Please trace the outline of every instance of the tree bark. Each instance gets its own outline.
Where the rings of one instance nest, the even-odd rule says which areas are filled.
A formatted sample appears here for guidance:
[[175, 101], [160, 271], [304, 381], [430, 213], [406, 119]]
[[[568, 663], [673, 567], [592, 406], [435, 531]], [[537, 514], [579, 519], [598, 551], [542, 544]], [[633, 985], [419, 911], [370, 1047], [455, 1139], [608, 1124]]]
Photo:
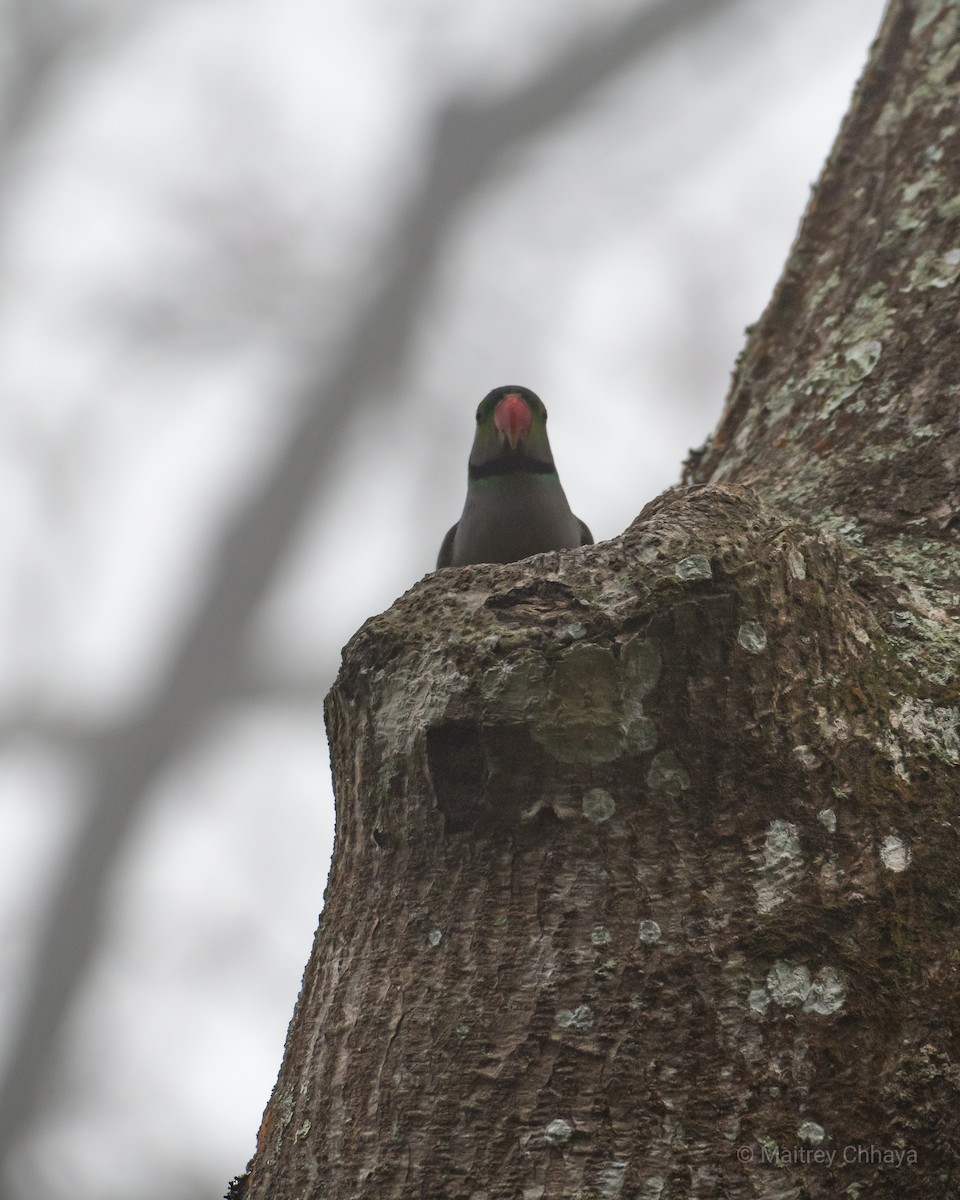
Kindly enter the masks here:
[[232, 1196], [261, 1200], [433, 1197], [546, 1200], [562, 1197], [934, 1197], [960, 1191], [960, 839], [958, 833], [960, 552], [958, 548], [960, 204], [960, 5], [894, 0], [773, 300], [745, 347], [719, 431], [688, 463], [686, 483], [649, 505], [622, 538], [577, 551], [429, 576], [352, 639], [327, 706], [337, 800], [336, 848], [323, 916], [249, 1174], [233, 1184]]

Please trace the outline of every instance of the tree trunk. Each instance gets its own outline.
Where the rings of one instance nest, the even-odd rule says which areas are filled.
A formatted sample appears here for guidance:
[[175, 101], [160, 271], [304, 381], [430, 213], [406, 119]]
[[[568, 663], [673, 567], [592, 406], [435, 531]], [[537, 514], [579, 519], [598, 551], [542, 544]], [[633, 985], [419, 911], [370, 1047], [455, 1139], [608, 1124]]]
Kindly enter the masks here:
[[354, 637], [327, 705], [338, 809], [336, 846], [325, 909], [250, 1172], [232, 1190], [249, 1200], [445, 1197], [502, 1200], [572, 1197], [946, 1197], [960, 1193], [960, 890], [958, 681], [960, 381], [960, 5], [894, 0], [773, 301], [748, 341], [718, 434], [689, 461], [687, 483], [651, 504], [623, 536], [593, 548], [430, 576]]

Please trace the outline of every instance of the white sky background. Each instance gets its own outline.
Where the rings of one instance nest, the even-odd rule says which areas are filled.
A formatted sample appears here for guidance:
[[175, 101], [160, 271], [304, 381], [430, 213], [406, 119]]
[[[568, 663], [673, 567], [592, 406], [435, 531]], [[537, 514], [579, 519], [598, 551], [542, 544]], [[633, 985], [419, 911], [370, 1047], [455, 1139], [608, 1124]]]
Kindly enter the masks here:
[[[443, 532], [460, 514], [475, 404], [493, 385], [530, 385], [547, 403], [554, 451], [571, 505], [601, 539], [617, 535], [650, 497], [677, 480], [682, 457], [715, 426], [744, 327], [763, 310], [880, 19], [881, 0], [739, 0], [597, 91], [573, 118], [508, 154], [454, 222], [402, 364], [356, 418], [256, 629], [252, 693], [215, 714], [157, 784], [110, 883], [99, 954], [72, 1008], [41, 1121], [23, 1141], [0, 1191], [18, 1200], [142, 1200], [217, 1197], [250, 1155], [316, 925], [332, 837], [332, 807], [321, 707], [342, 643], [432, 567]], [[94, 32], [49, 82], [0, 168], [0, 646], [0, 1069], [47, 897], [87, 803], [77, 744], [123, 719], [158, 682], [214, 562], [219, 532], [266, 469], [292, 419], [295, 383], [305, 363], [330, 361], [390, 259], [389, 233], [422, 175], [435, 113], [449, 97], [489, 96], [517, 86], [564, 48], [632, 11], [626, 0], [561, 7], [552, 0], [327, 0], [244, 0], [148, 5], [75, 0]], [[11, 3], [0, 7], [0, 65], [17, 52]]]

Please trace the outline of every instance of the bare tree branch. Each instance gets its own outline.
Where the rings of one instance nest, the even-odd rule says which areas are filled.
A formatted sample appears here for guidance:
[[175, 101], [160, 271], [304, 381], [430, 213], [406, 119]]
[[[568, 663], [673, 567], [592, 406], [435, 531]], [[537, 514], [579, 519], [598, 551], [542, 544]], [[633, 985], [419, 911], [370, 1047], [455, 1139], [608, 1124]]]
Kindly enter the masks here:
[[10, 48], [5, 58], [3, 84], [0, 90], [0, 168], [7, 169], [12, 152], [26, 141], [36, 124], [48, 115], [58, 85], [66, 68], [77, 60], [84, 49], [99, 45], [108, 37], [112, 41], [122, 37], [131, 24], [154, 10], [151, 4], [116, 4], [103, 7], [63, 4], [48, 0], [9, 0], [6, 17], [6, 41]]
[[37, 944], [35, 969], [11, 1043], [13, 1050], [0, 1091], [0, 1169], [37, 1109], [69, 1003], [96, 948], [102, 918], [107, 875], [157, 776], [197, 733], [211, 710], [233, 694], [248, 623], [263, 599], [364, 398], [400, 369], [423, 294], [450, 226], [474, 190], [490, 178], [503, 154], [566, 120], [587, 95], [700, 20], [725, 15], [738, 0], [659, 0], [590, 41], [579, 41], [534, 80], [501, 99], [481, 104], [453, 103], [440, 116], [420, 190], [396, 223], [393, 264], [344, 343], [331, 372], [316, 363], [303, 389], [301, 413], [271, 471], [239, 511], [227, 531], [196, 614], [155, 693], [130, 722], [99, 739], [92, 756], [90, 785], [95, 801], [52, 900]]
[[66, 753], [74, 752], [89, 753], [93, 745], [103, 733], [102, 727], [86, 723], [79, 719], [48, 717], [27, 712], [0, 720], [0, 748], [8, 748], [31, 743], [43, 743]]
[[[110, 728], [101, 723], [84, 720], [74, 716], [64, 717], [28, 712], [0, 719], [0, 750], [10, 751], [22, 746], [39, 745], [55, 752], [89, 758], [98, 753], [99, 743], [112, 734]], [[324, 697], [335, 675], [335, 670], [318, 668], [295, 672], [274, 672], [244, 665], [238, 670], [231, 691], [220, 697], [218, 702], [237, 706], [266, 704], [322, 708]]]
[[26, 128], [45, 112], [52, 80], [72, 54], [86, 27], [76, 12], [67, 13], [44, 0], [10, 0], [7, 19], [7, 40], [12, 49], [8, 52], [0, 108], [0, 145], [6, 153], [14, 142], [20, 139]]

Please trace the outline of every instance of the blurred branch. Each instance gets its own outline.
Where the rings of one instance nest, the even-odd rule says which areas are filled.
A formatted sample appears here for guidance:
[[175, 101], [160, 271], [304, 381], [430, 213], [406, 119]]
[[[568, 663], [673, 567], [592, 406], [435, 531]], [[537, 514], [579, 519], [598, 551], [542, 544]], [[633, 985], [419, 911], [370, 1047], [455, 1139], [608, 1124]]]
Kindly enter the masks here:
[[9, 0], [7, 7], [7, 51], [0, 109], [0, 146], [6, 154], [13, 142], [18, 141], [26, 128], [44, 114], [51, 82], [67, 59], [71, 57], [80, 38], [87, 32], [89, 25], [76, 10], [68, 11], [45, 0]]
[[333, 676], [328, 670], [308, 670], [298, 674], [275, 674], [262, 672], [245, 674], [238, 682], [230, 699], [233, 704], [254, 705], [262, 704], [321, 709], [327, 692], [330, 688]]
[[83, 49], [97, 45], [107, 34], [112, 40], [122, 36], [129, 27], [129, 23], [155, 11], [152, 4], [140, 3], [65, 4], [50, 0], [7, 0], [4, 15], [4, 38], [7, 48], [3, 63], [3, 80], [0, 89], [0, 166], [6, 167], [6, 161], [18, 144], [23, 142], [33, 127], [49, 113], [56, 88], [67, 65], [77, 62]]
[[448, 230], [476, 188], [490, 178], [503, 154], [563, 122], [589, 94], [702, 19], [724, 16], [738, 0], [659, 0], [590, 40], [582, 37], [537, 78], [504, 97], [480, 104], [457, 101], [440, 114], [420, 189], [397, 220], [380, 285], [357, 320], [330, 371], [318, 361], [302, 389], [300, 414], [268, 475], [240, 509], [226, 533], [194, 617], [153, 696], [126, 726], [110, 731], [95, 744], [90, 761], [93, 805], [52, 900], [37, 946], [34, 971], [11, 1043], [13, 1049], [0, 1092], [0, 1164], [4, 1163], [36, 1111], [69, 1003], [95, 950], [103, 917], [107, 876], [155, 778], [196, 733], [211, 710], [234, 695], [247, 626], [262, 601], [321, 481], [327, 478], [356, 412], [370, 393], [400, 373], [419, 307]]
[[[71, 718], [25, 712], [0, 719], [0, 752], [15, 750], [20, 747], [38, 744], [61, 753], [90, 757], [100, 753], [99, 744], [111, 735], [111, 730], [102, 724]], [[218, 702], [233, 705], [276, 704], [298, 706], [321, 706], [335, 674], [332, 670], [319, 668], [296, 673], [281, 673], [245, 666], [238, 669], [232, 689], [218, 698]]]
[[18, 745], [33, 743], [44, 743], [66, 753], [78, 752], [86, 754], [91, 753], [96, 742], [103, 736], [103, 728], [80, 720], [53, 718], [37, 715], [28, 712], [0, 720], [0, 749], [9, 749]]

